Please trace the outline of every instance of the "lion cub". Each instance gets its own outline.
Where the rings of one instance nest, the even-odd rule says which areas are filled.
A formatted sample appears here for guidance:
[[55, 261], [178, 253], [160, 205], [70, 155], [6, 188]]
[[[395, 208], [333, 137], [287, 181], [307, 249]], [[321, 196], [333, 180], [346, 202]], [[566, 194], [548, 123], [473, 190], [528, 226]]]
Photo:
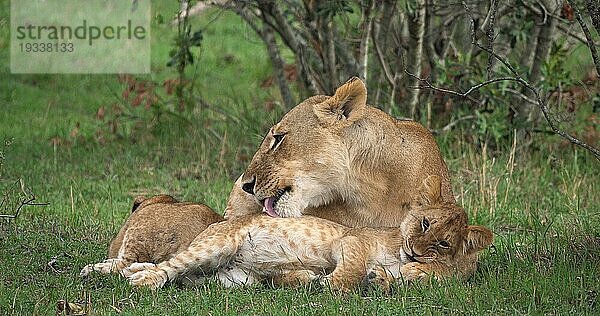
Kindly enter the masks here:
[[421, 206], [411, 212], [398, 228], [349, 228], [327, 220], [309, 216], [294, 218], [274, 218], [263, 214], [242, 216], [212, 225], [198, 236], [187, 250], [158, 265], [142, 263], [132, 265], [123, 272], [133, 285], [160, 288], [168, 281], [175, 280], [191, 273], [216, 271], [218, 279], [224, 286], [247, 285], [266, 278], [271, 278], [282, 283], [306, 283], [318, 278], [333, 289], [347, 291], [364, 281], [374, 281], [386, 287], [395, 279], [400, 278], [410, 281], [431, 275], [440, 278], [458, 274], [460, 269], [474, 269], [469, 262], [476, 262], [477, 253], [492, 243], [493, 236], [489, 229], [479, 226], [468, 226], [465, 212], [454, 205], [441, 202], [439, 177], [435, 177], [433, 185], [425, 185]]
[[153, 262], [158, 263], [168, 260], [178, 253], [186, 249], [198, 234], [213, 223], [222, 221], [223, 217], [205, 205], [190, 203], [182, 203], [168, 195], [158, 195], [147, 199], [143, 197], [136, 198], [133, 205], [131, 214], [120, 230], [118, 234], [111, 243], [108, 252], [108, 259], [102, 262], [85, 266], [80, 273], [84, 277], [93, 271], [104, 273], [119, 273], [126, 267], [135, 262]]

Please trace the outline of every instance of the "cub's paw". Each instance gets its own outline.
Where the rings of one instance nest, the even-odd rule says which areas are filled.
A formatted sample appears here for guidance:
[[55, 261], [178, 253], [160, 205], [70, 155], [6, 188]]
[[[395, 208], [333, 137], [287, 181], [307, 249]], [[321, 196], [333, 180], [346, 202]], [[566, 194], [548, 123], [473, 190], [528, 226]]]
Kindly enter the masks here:
[[138, 272], [150, 269], [152, 269], [156, 266], [154, 263], [144, 262], [136, 262], [121, 270], [121, 275], [125, 277], [129, 277]]
[[411, 262], [404, 265], [400, 268], [400, 273], [401, 271], [402, 278], [405, 282], [409, 282], [428, 279], [430, 275], [430, 271], [426, 267], [426, 266], [420, 263], [415, 262]]
[[85, 277], [90, 274], [90, 273], [94, 271], [94, 264], [87, 264], [80, 272], [80, 277]]
[[394, 276], [390, 273], [384, 268], [379, 266], [374, 268], [364, 277], [362, 284], [363, 288], [368, 289], [374, 286], [380, 289], [386, 293], [390, 291], [392, 283], [395, 281]]
[[165, 272], [161, 270], [151, 269], [140, 271], [128, 277], [131, 285], [139, 287], [146, 286], [152, 289], [157, 289], [162, 287], [167, 281], [167, 277]]
[[95, 271], [104, 274], [108, 274], [112, 272], [117, 271], [118, 267], [116, 266], [122, 261], [119, 259], [108, 259], [104, 261], [99, 263], [86, 265], [81, 271], [80, 274], [81, 277], [84, 277]]
[[351, 291], [352, 289], [348, 284], [339, 278], [335, 278], [330, 274], [325, 276], [324, 276], [319, 279], [319, 283], [323, 288], [327, 288], [331, 290], [332, 291], [346, 293]]
[[288, 276], [288, 280], [290, 280], [290, 283], [299, 285], [308, 284], [312, 282], [321, 278], [321, 276], [317, 274], [310, 270], [299, 270], [292, 273]]

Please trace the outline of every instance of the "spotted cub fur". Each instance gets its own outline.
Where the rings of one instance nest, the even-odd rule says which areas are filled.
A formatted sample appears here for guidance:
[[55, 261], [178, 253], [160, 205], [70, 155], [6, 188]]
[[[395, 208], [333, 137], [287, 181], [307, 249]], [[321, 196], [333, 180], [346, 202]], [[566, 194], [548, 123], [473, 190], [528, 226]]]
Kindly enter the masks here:
[[426, 185], [422, 203], [401, 224], [399, 228], [349, 228], [324, 219], [308, 216], [296, 218], [275, 218], [263, 214], [247, 215], [211, 225], [192, 242], [189, 248], [167, 261], [157, 264], [135, 264], [124, 270], [132, 285], [159, 288], [166, 283], [199, 272], [207, 274], [215, 272], [219, 281], [225, 286], [246, 285], [269, 278], [285, 283], [307, 283], [316, 279], [336, 290], [348, 291], [365, 280], [371, 280], [385, 287], [399, 277], [408, 281], [433, 276], [439, 278], [462, 274], [460, 270], [475, 268], [460, 262], [476, 262], [477, 253], [492, 243], [492, 232], [482, 226], [468, 226], [465, 212], [456, 206], [442, 201], [440, 197], [440, 180], [436, 177], [433, 185]]
[[101, 273], [121, 273], [123, 269], [136, 262], [150, 262], [159, 263], [170, 259], [176, 254], [187, 249], [190, 244], [199, 233], [204, 230], [211, 224], [224, 220], [221, 216], [205, 205], [192, 203], [182, 203], [167, 195], [158, 195], [150, 198], [139, 197], [135, 199], [130, 216], [121, 228], [119, 232], [110, 245], [108, 252], [108, 259], [102, 262], [85, 266], [81, 271], [80, 276], [86, 276], [93, 271], [97, 271]]

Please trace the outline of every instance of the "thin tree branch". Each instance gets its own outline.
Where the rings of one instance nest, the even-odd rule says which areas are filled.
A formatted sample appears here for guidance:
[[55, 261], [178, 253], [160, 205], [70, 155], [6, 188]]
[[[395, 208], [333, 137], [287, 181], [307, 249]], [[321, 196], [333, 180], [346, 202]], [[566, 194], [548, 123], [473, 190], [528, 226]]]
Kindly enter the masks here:
[[[0, 218], [16, 219], [18, 216], [21, 210], [24, 206], [42, 206], [49, 205], [49, 203], [35, 203], [36, 197], [35, 195], [27, 191], [27, 190], [22, 179], [18, 179], [13, 185], [13, 187], [19, 187], [22, 194], [25, 198], [20, 200], [17, 207], [14, 210], [12, 214], [0, 214]], [[10, 191], [5, 193], [0, 204], [0, 211], [5, 207], [11, 207], [9, 200], [11, 192]]]
[[[584, 44], [588, 44], [587, 43], [586, 39], [580, 35], [569, 30], [566, 25], [570, 26], [572, 24], [568, 21], [554, 14], [550, 14], [549, 16], [563, 23], [557, 24], [557, 28], [566, 34], [574, 38]], [[539, 16], [544, 16], [542, 15], [548, 13], [545, 11], [541, 11], [527, 3], [523, 1], [523, 6], [531, 12]], [[546, 7], [541, 7], [544, 8]]]
[[471, 87], [465, 92], [458, 92], [453, 90], [442, 88], [437, 87], [431, 84], [427, 79], [421, 78], [407, 71], [405, 71], [407, 75], [417, 80], [425, 86], [417, 86], [416, 88], [425, 88], [436, 91], [457, 96], [459, 97], [466, 98], [475, 103], [480, 103], [475, 99], [471, 97], [470, 98], [470, 94], [488, 85], [499, 82], [504, 81], [518, 81], [518, 78], [509, 77], [495, 78], [478, 84]]
[[574, 38], [582, 43], [587, 45], [587, 43], [586, 39], [582, 37], [578, 34], [571, 31], [563, 25], [558, 23], [557, 28], [566, 34]]
[[[559, 128], [553, 118], [550, 116], [546, 101], [542, 99], [538, 89], [522, 78], [516, 69], [504, 58], [503, 58], [496, 53], [484, 47], [476, 41], [474, 34], [472, 34], [472, 44], [484, 51], [493, 56], [504, 65], [505, 65], [514, 76], [511, 80], [518, 82], [533, 93], [542, 112], [546, 120], [554, 132], [572, 143], [581, 147], [591, 152], [599, 162], [600, 160], [600, 150], [575, 137]], [[463, 5], [469, 17], [471, 26], [475, 25], [472, 17], [471, 12], [467, 4], [463, 1]], [[461, 93], [455, 92], [454, 94], [462, 95]]]
[[320, 84], [314, 75], [309, 63], [307, 61], [304, 45], [298, 40], [292, 27], [285, 18], [278, 5], [275, 3], [268, 7], [261, 5], [261, 12], [264, 14], [268, 13], [275, 21], [278, 27], [272, 28], [275, 30], [284, 38], [289, 47], [296, 55], [300, 63], [300, 73], [303, 77], [310, 91], [315, 94], [325, 94], [325, 90], [322, 84]]
[[583, 32], [586, 38], [587, 42], [587, 46], [589, 47], [596, 70], [598, 79], [600, 76], [600, 61], [596, 47], [592, 36], [586, 24], [581, 15], [579, 9], [575, 5], [574, 0], [566, 0], [573, 9], [577, 20], [580, 25]]
[[379, 63], [382, 68], [386, 78], [390, 85], [394, 85], [395, 83], [394, 76], [391, 72], [389, 66], [385, 60], [383, 53], [378, 43], [378, 41], [375, 33], [375, 29], [374, 27], [372, 34], [373, 43]]
[[462, 121], [471, 120], [476, 118], [476, 116], [474, 115], [467, 115], [463, 117], [459, 117], [458, 119], [452, 121], [443, 127], [439, 129], [433, 130], [431, 130], [432, 134], [437, 135], [441, 134], [442, 132], [446, 132], [450, 130], [455, 126]]
[[505, 91], [512, 93], [517, 96], [529, 103], [531, 104], [538, 105], [537, 101], [534, 100], [528, 97], [524, 94], [521, 92], [514, 89], [506, 88]]

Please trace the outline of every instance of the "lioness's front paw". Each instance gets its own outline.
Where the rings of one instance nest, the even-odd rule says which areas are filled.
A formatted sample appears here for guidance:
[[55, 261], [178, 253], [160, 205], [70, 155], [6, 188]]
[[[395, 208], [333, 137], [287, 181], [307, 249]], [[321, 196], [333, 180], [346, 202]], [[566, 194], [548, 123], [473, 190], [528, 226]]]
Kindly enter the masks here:
[[402, 266], [400, 269], [401, 274], [404, 281], [409, 282], [423, 279], [427, 279], [429, 276], [429, 272], [423, 264], [415, 262], [411, 262]]
[[121, 275], [125, 277], [129, 277], [138, 272], [154, 268], [156, 266], [154, 263], [144, 262], [136, 262], [121, 270]]
[[152, 269], [147, 269], [149, 270], [145, 270], [135, 273], [128, 277], [131, 285], [140, 287], [143, 286], [147, 286], [153, 289], [157, 289], [162, 287], [166, 283], [167, 279], [166, 275], [164, 271]]

